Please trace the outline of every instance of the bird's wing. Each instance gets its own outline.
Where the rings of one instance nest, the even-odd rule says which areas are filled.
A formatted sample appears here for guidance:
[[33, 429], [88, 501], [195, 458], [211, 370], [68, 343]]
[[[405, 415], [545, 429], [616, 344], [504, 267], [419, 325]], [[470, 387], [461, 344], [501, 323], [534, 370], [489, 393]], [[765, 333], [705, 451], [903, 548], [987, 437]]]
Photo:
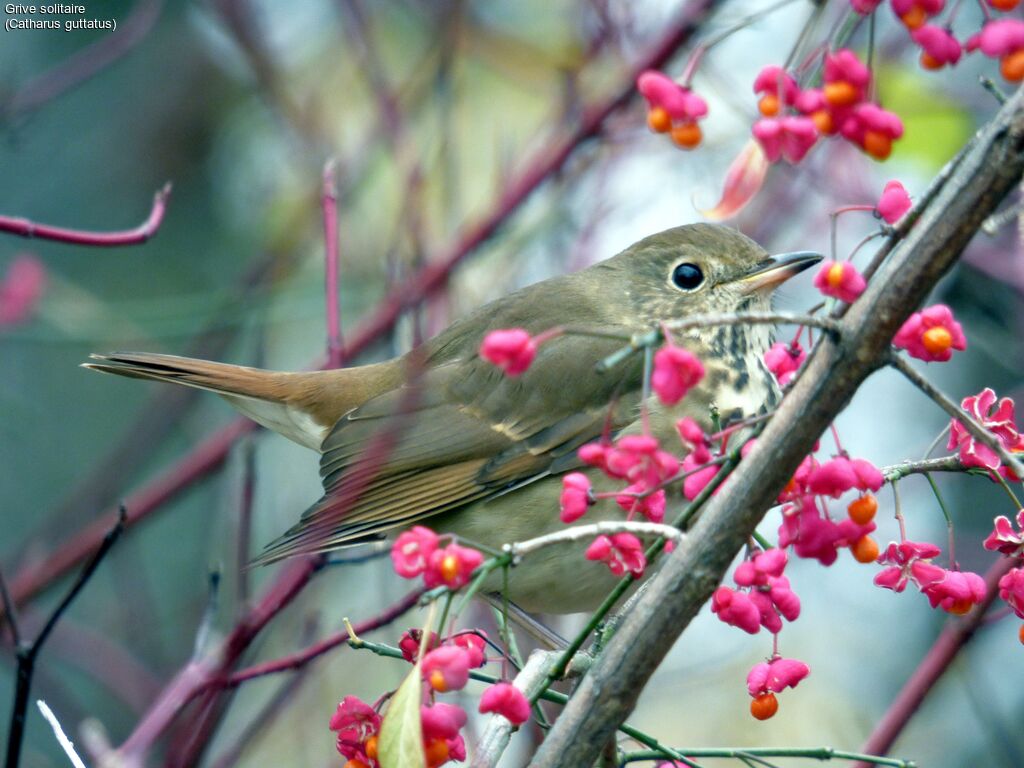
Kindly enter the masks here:
[[339, 420], [322, 445], [321, 465], [325, 496], [304, 513], [300, 521], [261, 555], [257, 562], [270, 562], [293, 554], [323, 551], [378, 536], [385, 532], [498, 493], [544, 473], [565, 471], [575, 465], [575, 448], [599, 436], [607, 425], [616, 430], [635, 418], [641, 364], [633, 359], [607, 373], [596, 373], [595, 364], [623, 344], [618, 340], [571, 337], [554, 339], [543, 345], [532, 367], [520, 377], [509, 377], [475, 355], [430, 369], [413, 384], [400, 387], [368, 401]]

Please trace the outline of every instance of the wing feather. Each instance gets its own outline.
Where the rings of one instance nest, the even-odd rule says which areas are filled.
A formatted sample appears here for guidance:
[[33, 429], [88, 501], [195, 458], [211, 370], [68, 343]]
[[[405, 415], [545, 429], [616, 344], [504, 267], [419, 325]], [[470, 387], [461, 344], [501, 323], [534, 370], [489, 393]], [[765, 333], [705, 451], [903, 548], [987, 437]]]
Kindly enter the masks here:
[[[530, 370], [518, 378], [504, 376], [498, 369], [473, 355], [439, 364], [416, 382], [385, 392], [348, 413], [338, 421], [321, 445], [321, 474], [326, 494], [303, 514], [300, 522], [266, 549], [257, 562], [270, 562], [293, 554], [319, 552], [376, 538], [389, 531], [512, 489], [544, 475], [577, 467], [576, 447], [601, 435], [606, 428], [618, 429], [635, 419], [642, 363], [634, 359], [607, 374], [595, 374], [595, 363], [622, 345], [613, 339], [581, 339], [556, 338], [544, 345]], [[391, 444], [384, 460], [371, 467], [363, 458], [377, 436], [390, 433]], [[352, 490], [365, 484], [354, 500]]]

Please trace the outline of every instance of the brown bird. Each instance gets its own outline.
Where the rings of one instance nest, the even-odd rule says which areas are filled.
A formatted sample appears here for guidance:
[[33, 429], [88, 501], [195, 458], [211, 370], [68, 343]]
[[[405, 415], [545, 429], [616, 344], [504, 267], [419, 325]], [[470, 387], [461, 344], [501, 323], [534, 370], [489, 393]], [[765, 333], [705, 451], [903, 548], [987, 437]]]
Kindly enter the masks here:
[[[256, 562], [269, 562], [295, 554], [322, 552], [375, 539], [417, 523], [495, 548], [563, 528], [558, 511], [561, 473], [581, 468], [575, 449], [605, 433], [639, 433], [642, 390], [642, 354], [600, 374], [595, 364], [624, 345], [620, 339], [562, 335], [542, 344], [532, 365], [521, 377], [510, 377], [478, 355], [482, 339], [490, 330], [519, 327], [536, 334], [558, 325], [584, 326], [632, 334], [695, 314], [768, 310], [774, 287], [822, 259], [804, 252], [771, 257], [752, 240], [724, 226], [699, 224], [674, 228], [641, 240], [618, 255], [579, 272], [545, 280], [483, 306], [420, 347], [387, 362], [345, 369], [311, 372], [277, 372], [161, 354], [127, 353], [94, 356], [87, 368], [125, 376], [171, 382], [217, 392], [248, 417], [319, 453], [324, 496], [304, 513], [296, 525], [266, 549]], [[666, 446], [674, 445], [676, 420], [687, 414], [707, 426], [713, 404], [725, 419], [754, 414], [775, 402], [779, 389], [761, 360], [771, 341], [767, 325], [703, 328], [679, 335], [679, 341], [703, 361], [707, 376], [678, 406], [668, 408], [652, 397], [648, 403], [652, 433]], [[508, 598], [528, 611], [573, 612], [595, 608], [615, 582], [604, 565], [583, 559], [583, 545], [569, 544], [543, 548], [510, 573]], [[614, 504], [595, 506], [580, 523], [622, 518]], [[597, 489], [611, 488], [597, 470], [586, 469]]]

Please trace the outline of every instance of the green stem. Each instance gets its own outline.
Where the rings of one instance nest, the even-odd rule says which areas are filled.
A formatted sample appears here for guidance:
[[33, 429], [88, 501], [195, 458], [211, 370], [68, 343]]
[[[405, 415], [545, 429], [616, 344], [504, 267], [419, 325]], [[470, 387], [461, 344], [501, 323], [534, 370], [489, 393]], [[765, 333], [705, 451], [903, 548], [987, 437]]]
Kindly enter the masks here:
[[[620, 726], [619, 731], [650, 748], [644, 752], [651, 755], [650, 759], [657, 759], [666, 758], [682, 763], [690, 768], [701, 768], [698, 764], [679, 751], [663, 745], [656, 739], [624, 723]], [[629, 762], [628, 753], [620, 760], [620, 765], [624, 765]]]
[[[630, 575], [622, 578], [590, 618], [585, 626], [570, 643], [547, 676], [547, 680], [541, 688], [541, 692], [546, 691], [552, 683], [564, 675], [572, 659], [616, 603], [625, 593], [636, 579]], [[682, 530], [686, 524], [725, 479], [739, 461], [740, 453], [738, 448], [731, 452], [721, 468], [703, 490], [697, 495], [672, 524]], [[645, 554], [649, 562], [653, 561], [664, 548], [665, 543], [664, 539], [659, 539], [650, 546]]]
[[950, 567], [955, 567], [955, 554], [954, 531], [953, 519], [935, 482], [930, 473], [925, 472], [924, 475], [929, 484], [945, 518], [948, 532], [949, 561]]
[[[618, 731], [649, 747], [655, 756], [680, 761], [693, 768], [701, 768], [698, 765], [672, 749], [660, 744], [657, 739], [623, 722]], [[402, 651], [395, 647], [358, 638], [349, 639], [348, 645], [355, 650], [367, 650], [379, 656], [405, 660]], [[568, 702], [570, 696], [556, 691], [544, 690], [530, 703], [535, 703], [538, 698], [562, 705]], [[469, 677], [474, 680], [489, 684], [501, 682], [502, 678], [476, 670], [470, 670]]]
[[[484, 562], [474, 570], [474, 583], [480, 578], [481, 574], [487, 574], [499, 567], [504, 567], [512, 564], [512, 556], [508, 553], [501, 553]], [[443, 585], [434, 588], [423, 593], [419, 600], [419, 605], [426, 605], [448, 594], [451, 594], [459, 590]]]
[[1000, 473], [996, 471], [989, 474], [995, 477], [1008, 495], [1017, 510], [1021, 509], [1022, 505], [1020, 501], [1006, 481]]
[[[673, 750], [691, 757], [724, 758], [739, 759], [743, 757], [791, 757], [817, 760], [821, 761], [836, 760], [856, 761], [894, 768], [915, 768], [915, 762], [893, 758], [876, 756], [833, 749], [828, 747], [814, 748], [692, 748], [684, 747]], [[663, 754], [658, 750], [643, 750], [628, 753], [623, 756], [623, 764], [642, 761], [659, 759]]]

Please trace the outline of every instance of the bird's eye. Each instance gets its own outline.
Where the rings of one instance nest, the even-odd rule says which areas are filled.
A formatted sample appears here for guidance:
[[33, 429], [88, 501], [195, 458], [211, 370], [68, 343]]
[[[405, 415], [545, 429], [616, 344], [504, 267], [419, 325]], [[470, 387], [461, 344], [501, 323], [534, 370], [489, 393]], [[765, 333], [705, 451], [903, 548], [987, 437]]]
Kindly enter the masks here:
[[696, 265], [692, 263], [683, 263], [676, 266], [672, 274], [672, 281], [674, 285], [683, 290], [690, 291], [694, 290], [700, 286], [704, 280], [704, 276], [702, 270]]

